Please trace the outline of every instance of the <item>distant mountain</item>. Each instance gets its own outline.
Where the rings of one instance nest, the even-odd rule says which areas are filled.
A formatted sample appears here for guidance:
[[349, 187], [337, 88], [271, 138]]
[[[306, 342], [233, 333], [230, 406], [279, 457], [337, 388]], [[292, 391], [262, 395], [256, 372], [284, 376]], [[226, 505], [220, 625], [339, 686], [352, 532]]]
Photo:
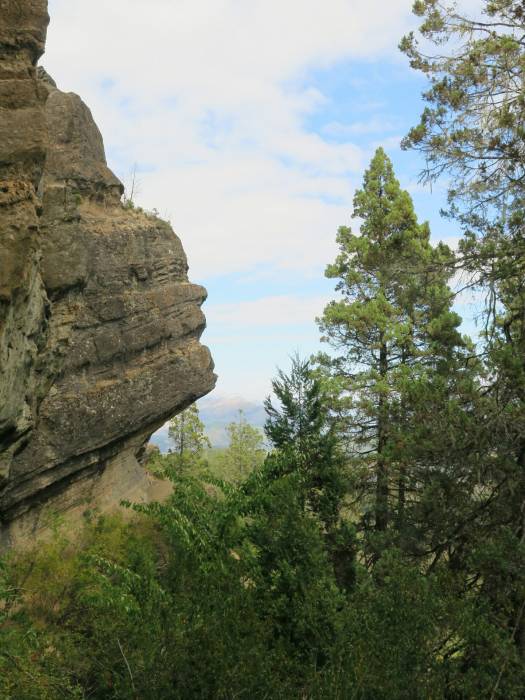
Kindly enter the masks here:
[[[239, 420], [239, 410], [243, 411], [244, 418], [251, 426], [263, 428], [266, 417], [263, 404], [247, 400], [240, 396], [224, 396], [214, 394], [197, 401], [200, 417], [206, 428], [206, 432], [211, 442], [213, 447], [225, 447], [228, 443], [226, 427], [229, 423]], [[151, 437], [151, 442], [159, 447], [162, 452], [167, 452], [169, 448], [168, 427], [167, 423]]]

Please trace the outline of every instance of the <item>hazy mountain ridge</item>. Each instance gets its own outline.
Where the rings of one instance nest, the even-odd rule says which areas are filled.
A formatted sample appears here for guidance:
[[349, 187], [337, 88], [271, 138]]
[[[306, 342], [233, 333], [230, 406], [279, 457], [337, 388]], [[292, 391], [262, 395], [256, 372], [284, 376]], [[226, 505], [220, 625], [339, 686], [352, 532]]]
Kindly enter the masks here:
[[[213, 447], [225, 447], [228, 443], [226, 425], [239, 419], [239, 410], [242, 410], [244, 417], [249, 424], [255, 427], [263, 428], [266, 416], [262, 403], [247, 400], [240, 396], [227, 396], [213, 395], [202, 399], [197, 402], [200, 417], [205, 425], [207, 434]], [[162, 452], [167, 452], [169, 448], [169, 442], [168, 433], [169, 423], [167, 423], [151, 437], [151, 442], [159, 447]]]

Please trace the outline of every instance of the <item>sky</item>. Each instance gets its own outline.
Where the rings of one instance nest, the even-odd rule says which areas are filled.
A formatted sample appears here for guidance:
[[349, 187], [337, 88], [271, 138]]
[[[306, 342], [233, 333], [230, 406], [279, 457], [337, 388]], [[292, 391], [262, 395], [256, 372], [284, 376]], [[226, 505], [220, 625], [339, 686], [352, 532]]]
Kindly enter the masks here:
[[423, 79], [411, 70], [397, 47], [402, 35], [416, 26], [409, 0], [129, 0], [51, 0], [47, 50], [41, 61], [62, 90], [77, 92], [89, 106], [104, 137], [108, 163], [129, 189], [136, 169], [136, 203], [170, 220], [188, 255], [191, 280], [207, 286], [209, 296], [204, 308], [208, 324], [203, 340], [212, 351], [219, 380], [212, 400], [261, 402], [268, 393], [277, 367], [288, 368], [291, 353], [307, 356], [321, 348], [315, 319], [334, 295], [334, 281], [324, 279], [324, 269], [336, 256], [335, 238], [338, 226], [351, 224], [352, 198], [376, 148], [381, 144], [392, 159], [400, 183], [412, 194], [419, 217], [430, 221], [434, 239], [456, 244], [459, 236], [454, 224], [440, 218], [446, 183], [436, 184], [431, 191], [417, 183], [422, 161], [418, 154], [402, 152], [398, 143], [422, 112]]

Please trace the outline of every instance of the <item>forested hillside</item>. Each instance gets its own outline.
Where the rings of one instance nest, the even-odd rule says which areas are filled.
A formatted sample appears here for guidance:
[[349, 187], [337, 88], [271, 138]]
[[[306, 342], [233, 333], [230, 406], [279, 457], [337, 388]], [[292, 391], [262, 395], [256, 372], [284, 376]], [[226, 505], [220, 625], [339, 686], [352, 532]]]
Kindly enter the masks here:
[[[307, 359], [296, 356], [274, 379], [272, 396], [266, 400], [265, 438], [241, 417], [228, 427], [229, 448], [212, 453], [195, 406], [170, 421], [170, 453], [153, 452], [148, 467], [173, 483], [173, 494], [165, 503], [126, 504], [125, 516], [103, 517], [89, 511], [83, 531], [71, 534], [56, 517], [54, 538], [34, 552], [12, 552], [0, 565], [0, 697], [7, 700], [96, 699], [284, 698], [331, 700], [521, 700], [525, 695], [525, 93], [525, 9], [521, 0], [482, 0], [484, 15], [465, 17], [445, 0], [416, 0], [414, 7], [421, 33], [404, 37], [400, 48], [427, 80], [426, 109], [403, 143], [425, 156], [424, 183], [443, 182], [448, 188], [448, 212], [462, 236], [457, 250], [432, 240], [429, 224], [419, 220], [410, 194], [401, 187], [385, 149], [376, 150], [354, 197], [353, 227], [342, 225], [337, 234], [338, 255], [326, 268], [326, 276], [335, 282], [334, 297], [317, 321], [326, 351]], [[481, 302], [475, 338], [464, 334], [456, 298], [467, 286]]]

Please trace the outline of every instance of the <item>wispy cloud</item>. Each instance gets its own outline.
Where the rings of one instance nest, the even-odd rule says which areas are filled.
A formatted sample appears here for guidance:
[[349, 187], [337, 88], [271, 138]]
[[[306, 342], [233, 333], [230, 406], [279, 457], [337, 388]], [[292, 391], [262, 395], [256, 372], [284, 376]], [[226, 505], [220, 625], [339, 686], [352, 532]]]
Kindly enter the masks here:
[[331, 297], [327, 295], [318, 295], [310, 297], [302, 297], [291, 295], [282, 295], [280, 296], [271, 296], [249, 301], [243, 301], [236, 303], [214, 304], [208, 304], [207, 313], [211, 322], [215, 324], [231, 324], [241, 328], [247, 326], [255, 326], [259, 327], [281, 325], [289, 326], [314, 322], [315, 318], [322, 313], [324, 307]]

